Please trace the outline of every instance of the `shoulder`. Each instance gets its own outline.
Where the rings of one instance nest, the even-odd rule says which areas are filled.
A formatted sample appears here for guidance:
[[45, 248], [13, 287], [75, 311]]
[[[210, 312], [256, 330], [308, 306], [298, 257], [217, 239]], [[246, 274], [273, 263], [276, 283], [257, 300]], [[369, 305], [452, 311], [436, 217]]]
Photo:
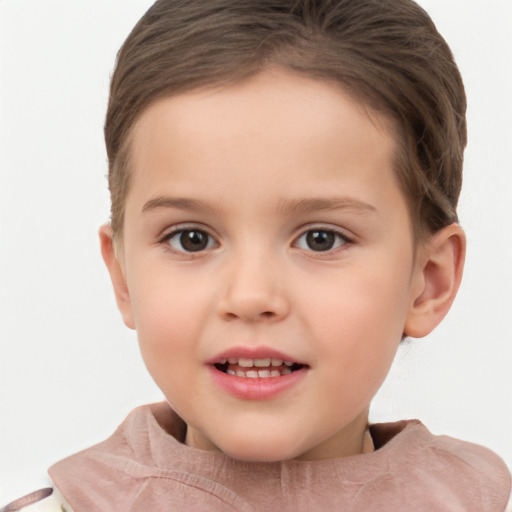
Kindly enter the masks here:
[[[125, 494], [135, 493], [141, 481], [141, 476], [152, 476], [151, 468], [154, 464], [152, 453], [154, 441], [150, 438], [161, 433], [157, 427], [159, 421], [169, 425], [171, 435], [182, 435], [183, 426], [178, 422], [168, 404], [158, 403], [139, 407], [130, 413], [125, 420], [108, 439], [57, 462], [49, 470], [51, 486], [31, 493], [2, 508], [0, 502], [0, 512], [72, 512], [71, 502], [76, 509], [89, 510], [98, 503], [103, 504], [104, 499], [101, 495], [108, 496], [110, 487], [129, 489]], [[109, 510], [108, 504], [102, 510]], [[69, 502], [62, 497], [67, 496]], [[116, 500], [122, 500], [120, 495]]]
[[35, 491], [9, 504], [0, 510], [0, 512], [72, 512], [74, 511], [56, 487], [49, 487]]
[[467, 505], [464, 510], [495, 511], [504, 511], [511, 492], [511, 474], [503, 460], [494, 452], [482, 446], [443, 435], [439, 436], [433, 434], [418, 420], [378, 425], [373, 426], [372, 432], [381, 443], [382, 447], [389, 452], [389, 460], [397, 479], [411, 497], [431, 491], [432, 499], [445, 503], [450, 502]]
[[[165, 481], [168, 486], [180, 487], [181, 475], [171, 475], [179, 458], [180, 440], [184, 435], [184, 424], [167, 403], [157, 403], [139, 407], [132, 411], [111, 436], [99, 443], [66, 458], [51, 466], [48, 471], [52, 480], [76, 510], [84, 510], [122, 510], [128, 510], [134, 502]], [[162, 459], [169, 462], [169, 470], [162, 467]]]

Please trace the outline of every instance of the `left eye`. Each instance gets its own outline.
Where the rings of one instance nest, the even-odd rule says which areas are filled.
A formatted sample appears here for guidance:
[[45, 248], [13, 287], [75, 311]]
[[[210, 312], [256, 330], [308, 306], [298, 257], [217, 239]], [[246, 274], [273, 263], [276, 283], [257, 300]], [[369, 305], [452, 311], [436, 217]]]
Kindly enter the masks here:
[[317, 252], [325, 252], [345, 245], [349, 241], [342, 234], [333, 230], [323, 229], [313, 229], [306, 232], [298, 238], [295, 245], [300, 249], [311, 250]]
[[216, 242], [209, 234], [202, 230], [196, 229], [184, 229], [173, 232], [166, 238], [167, 243], [176, 251], [189, 253], [202, 251], [216, 246]]

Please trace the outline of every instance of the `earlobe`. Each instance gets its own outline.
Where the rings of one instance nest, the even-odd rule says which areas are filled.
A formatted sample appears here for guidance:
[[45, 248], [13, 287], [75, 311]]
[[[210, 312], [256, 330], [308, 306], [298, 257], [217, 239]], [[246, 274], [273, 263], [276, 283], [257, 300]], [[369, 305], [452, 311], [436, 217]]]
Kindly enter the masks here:
[[111, 226], [105, 223], [99, 230], [100, 243], [102, 256], [109, 273], [113, 287], [118, 308], [123, 318], [124, 323], [131, 329], [135, 329], [132, 309], [129, 292], [126, 281], [125, 274], [123, 270], [121, 261], [116, 253]]
[[433, 235], [432, 239], [418, 250], [417, 265], [413, 278], [416, 282], [415, 291], [412, 298], [404, 330], [404, 335], [418, 338], [423, 337], [430, 333], [441, 321], [448, 312], [455, 298], [461, 282], [465, 256], [466, 241], [464, 233], [461, 227], [454, 223], [444, 228]]

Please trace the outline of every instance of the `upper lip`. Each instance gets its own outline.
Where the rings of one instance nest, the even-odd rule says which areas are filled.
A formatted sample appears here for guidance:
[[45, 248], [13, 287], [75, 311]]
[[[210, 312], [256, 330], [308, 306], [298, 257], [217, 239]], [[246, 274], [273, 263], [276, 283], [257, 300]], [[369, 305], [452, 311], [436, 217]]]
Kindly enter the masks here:
[[307, 364], [299, 360], [294, 357], [279, 351], [273, 348], [264, 346], [258, 347], [236, 346], [225, 350], [208, 359], [205, 363], [210, 364], [214, 364], [218, 363], [222, 360], [233, 358], [244, 359], [266, 359], [268, 358], [291, 362], [304, 365]]

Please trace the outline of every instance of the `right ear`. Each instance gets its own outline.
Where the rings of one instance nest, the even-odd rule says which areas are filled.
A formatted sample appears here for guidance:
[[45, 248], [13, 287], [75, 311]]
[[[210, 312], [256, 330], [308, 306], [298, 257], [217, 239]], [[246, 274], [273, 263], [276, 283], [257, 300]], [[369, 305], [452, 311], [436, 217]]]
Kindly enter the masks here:
[[112, 227], [108, 224], [104, 224], [99, 230], [100, 243], [102, 256], [109, 273], [113, 287], [118, 308], [121, 313], [124, 322], [130, 329], [135, 329], [132, 307], [124, 270], [122, 263], [116, 253], [113, 237]]

